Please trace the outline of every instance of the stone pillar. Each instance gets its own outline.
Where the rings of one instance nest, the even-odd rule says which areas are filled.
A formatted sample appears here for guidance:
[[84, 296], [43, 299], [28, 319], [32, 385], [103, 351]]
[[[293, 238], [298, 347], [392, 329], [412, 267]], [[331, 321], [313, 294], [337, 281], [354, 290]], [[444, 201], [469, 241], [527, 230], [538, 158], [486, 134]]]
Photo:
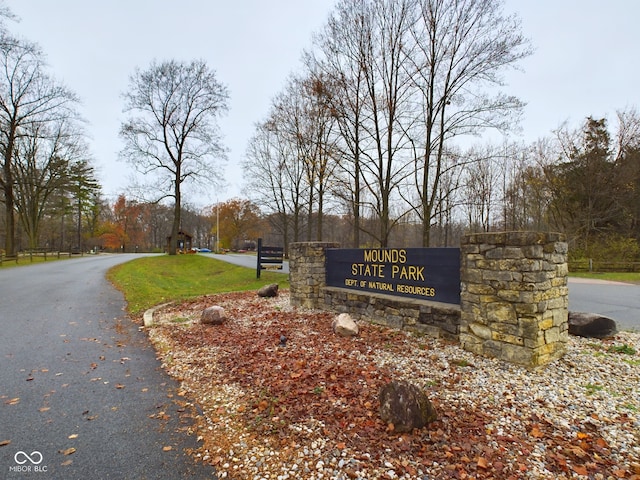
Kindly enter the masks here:
[[468, 234], [462, 239], [461, 252], [461, 310], [460, 343], [468, 351], [530, 367], [546, 364], [561, 357], [565, 352], [568, 339], [568, 292], [567, 279], [568, 273], [567, 256], [568, 248], [563, 235], [558, 233], [518, 232]]
[[326, 286], [326, 259], [325, 250], [329, 248], [339, 248], [339, 243], [323, 242], [302, 242], [291, 244], [289, 248], [289, 261], [290, 299], [291, 305], [309, 308], [324, 308], [324, 301], [322, 289]]

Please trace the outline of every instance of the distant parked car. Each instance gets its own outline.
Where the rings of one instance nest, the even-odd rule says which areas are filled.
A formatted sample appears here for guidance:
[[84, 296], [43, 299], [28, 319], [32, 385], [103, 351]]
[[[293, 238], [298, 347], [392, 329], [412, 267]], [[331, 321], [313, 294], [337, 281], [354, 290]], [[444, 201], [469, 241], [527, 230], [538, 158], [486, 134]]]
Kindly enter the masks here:
[[200, 248], [199, 251], [201, 253], [211, 253], [212, 251], [211, 249], [207, 248]]

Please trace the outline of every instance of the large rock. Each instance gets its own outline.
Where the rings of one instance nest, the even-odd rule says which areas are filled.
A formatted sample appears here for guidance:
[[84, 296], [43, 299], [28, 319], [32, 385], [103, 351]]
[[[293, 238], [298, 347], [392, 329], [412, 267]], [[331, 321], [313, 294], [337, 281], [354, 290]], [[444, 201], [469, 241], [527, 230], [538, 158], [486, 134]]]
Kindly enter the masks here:
[[393, 424], [394, 431], [402, 433], [411, 431], [414, 429], [423, 427], [437, 418], [437, 415], [433, 406], [424, 393], [416, 386], [404, 380], [392, 381], [384, 386], [379, 393], [380, 409], [380, 415], [383, 421], [387, 423]]
[[350, 315], [346, 313], [342, 313], [335, 318], [332, 323], [332, 328], [334, 333], [339, 336], [344, 337], [348, 337], [357, 336], [359, 332], [359, 328], [357, 324]]
[[617, 324], [613, 319], [596, 314], [579, 312], [569, 312], [568, 319], [568, 330], [570, 334], [577, 336], [592, 338], [607, 338], [615, 335], [617, 331]]
[[278, 284], [271, 284], [263, 287], [258, 290], [257, 295], [261, 297], [274, 297], [278, 296], [278, 291], [279, 287]]
[[219, 306], [212, 306], [203, 310], [200, 320], [202, 324], [217, 325], [223, 324], [226, 320], [225, 311], [223, 307]]

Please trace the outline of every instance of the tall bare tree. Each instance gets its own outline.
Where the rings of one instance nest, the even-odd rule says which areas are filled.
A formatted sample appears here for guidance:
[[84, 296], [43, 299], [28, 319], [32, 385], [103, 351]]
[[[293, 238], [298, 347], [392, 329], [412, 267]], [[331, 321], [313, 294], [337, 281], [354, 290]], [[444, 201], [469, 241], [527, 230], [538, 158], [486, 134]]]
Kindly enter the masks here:
[[23, 228], [28, 237], [30, 249], [38, 247], [40, 228], [44, 215], [51, 215], [54, 208], [52, 202], [56, 195], [74, 197], [76, 205], [77, 223], [77, 246], [81, 246], [82, 215], [89, 202], [93, 197], [92, 193], [98, 191], [99, 187], [87, 158], [87, 152], [82, 133], [66, 120], [60, 122], [47, 124], [41, 123], [33, 124], [30, 129], [25, 131], [25, 135], [17, 140], [14, 155], [13, 170], [15, 201], [16, 210]]
[[323, 31], [315, 37], [315, 50], [306, 53], [306, 61], [309, 69], [323, 72], [327, 100], [336, 122], [338, 142], [334, 142], [337, 169], [332, 193], [346, 203], [353, 221], [352, 237], [351, 242], [353, 247], [360, 247], [361, 218], [363, 199], [362, 163], [364, 159], [363, 151], [366, 144], [366, 134], [364, 127], [366, 100], [365, 63], [367, 48], [370, 39], [368, 34], [371, 11], [369, 3], [356, 0], [347, 0], [338, 2]]
[[418, 211], [423, 223], [423, 246], [429, 246], [431, 222], [437, 202], [437, 193], [447, 144], [456, 136], [476, 133], [485, 128], [507, 129], [523, 105], [517, 98], [492, 91], [504, 85], [501, 74], [531, 53], [529, 42], [522, 36], [518, 18], [503, 16], [501, 0], [418, 0], [418, 20], [412, 25], [412, 41], [409, 45], [411, 54], [406, 56], [406, 61], [411, 63], [412, 77], [422, 96], [423, 126], [422, 155], [416, 156], [416, 186], [422, 203]]
[[54, 80], [46, 73], [43, 55], [39, 47], [31, 43], [3, 35], [0, 39], [0, 160], [1, 164], [0, 185], [4, 194], [5, 216], [5, 250], [8, 255], [13, 255], [15, 248], [15, 166], [17, 146], [20, 140], [28, 136], [41, 125], [58, 122], [77, 117], [75, 110], [77, 99], [75, 95], [65, 87]]
[[183, 63], [172, 60], [159, 63], [154, 61], [144, 72], [138, 68], [130, 78], [129, 90], [125, 95], [125, 112], [131, 114], [122, 126], [120, 133], [126, 145], [121, 155], [145, 176], [147, 187], [151, 182], [154, 186], [145, 190], [159, 193], [154, 200], [159, 201], [166, 197], [174, 200], [174, 213], [169, 254], [176, 255], [182, 200], [182, 186], [186, 181], [199, 182], [208, 181], [214, 183], [220, 181], [218, 163], [226, 158], [217, 123], [219, 118], [228, 108], [228, 95], [226, 87], [218, 81], [214, 71], [210, 70], [204, 61], [199, 60]]

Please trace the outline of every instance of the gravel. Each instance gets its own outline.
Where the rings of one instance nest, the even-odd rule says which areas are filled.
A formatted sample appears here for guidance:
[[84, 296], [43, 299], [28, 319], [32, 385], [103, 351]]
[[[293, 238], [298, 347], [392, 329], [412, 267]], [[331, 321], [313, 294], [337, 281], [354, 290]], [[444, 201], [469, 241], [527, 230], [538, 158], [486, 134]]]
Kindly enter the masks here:
[[[548, 366], [532, 370], [472, 354], [449, 342], [397, 332], [391, 338], [385, 328], [360, 324], [363, 329], [384, 334], [386, 341], [339, 352], [341, 357], [353, 356], [353, 361], [392, 373], [423, 388], [439, 412], [439, 419], [422, 430], [406, 435], [380, 431], [381, 443], [343, 443], [333, 436], [329, 417], [315, 417], [310, 407], [308, 417], [286, 425], [291, 437], [258, 434], [240, 413], [256, 390], [223, 380], [218, 361], [222, 352], [213, 339], [186, 346], [182, 340], [185, 332], [197, 332], [204, 327], [197, 322], [204, 305], [220, 304], [231, 312], [228, 324], [257, 331], [265, 330], [275, 317], [284, 317], [299, 339], [310, 339], [313, 349], [333, 348], [330, 337], [314, 329], [313, 319], [322, 313], [291, 308], [285, 291], [278, 298], [255, 300], [254, 295], [209, 297], [203, 301], [160, 309], [155, 315], [157, 325], [148, 331], [168, 372], [182, 381], [183, 395], [200, 409], [198, 434], [202, 447], [193, 454], [200, 460], [215, 465], [220, 478], [264, 480], [271, 479], [397, 479], [490, 478], [539, 479], [586, 478], [595, 479], [640, 478], [640, 333], [623, 332], [608, 340], [570, 337], [566, 356]], [[331, 407], [348, 416], [350, 407], [337, 399]], [[265, 316], [255, 314], [256, 304]], [[355, 427], [356, 420], [344, 430]]]

